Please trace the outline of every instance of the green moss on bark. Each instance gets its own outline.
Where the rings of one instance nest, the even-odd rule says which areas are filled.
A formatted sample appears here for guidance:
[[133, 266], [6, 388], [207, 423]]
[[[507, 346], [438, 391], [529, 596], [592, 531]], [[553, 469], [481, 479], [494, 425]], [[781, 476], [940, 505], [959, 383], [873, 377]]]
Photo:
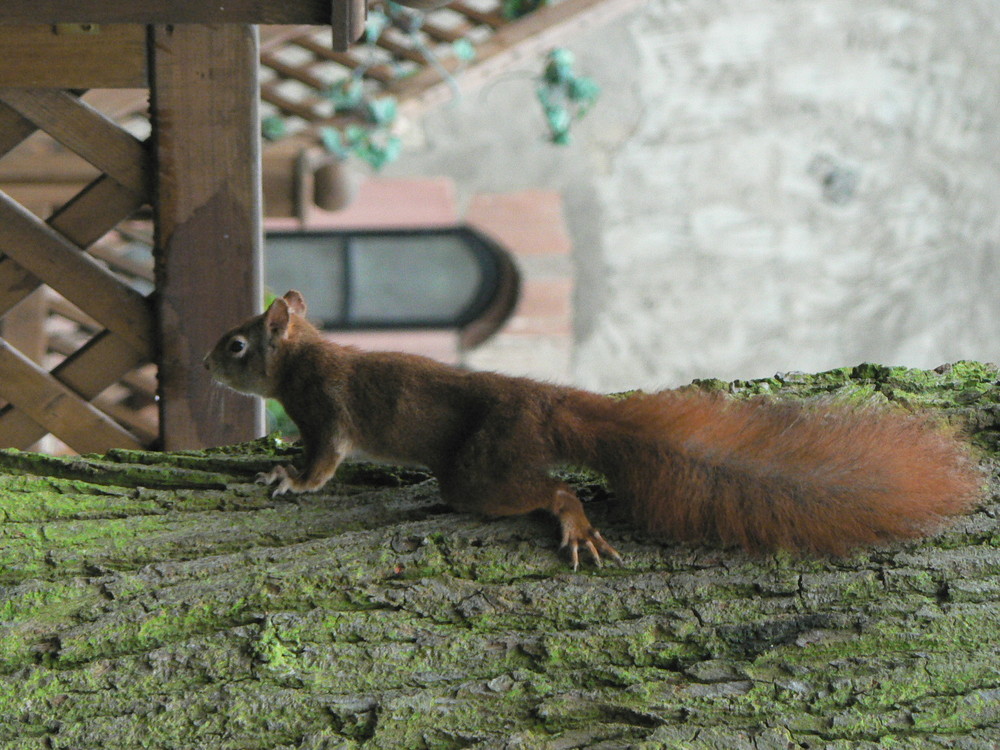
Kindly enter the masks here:
[[[984, 747], [1000, 742], [1000, 550], [995, 497], [936, 537], [870, 551], [842, 560], [797, 560], [782, 554], [755, 558], [723, 549], [660, 545], [617, 521], [601, 481], [589, 473], [572, 473], [596, 523], [626, 556], [626, 567], [572, 572], [558, 550], [555, 525], [545, 516], [488, 521], [447, 511], [425, 472], [352, 464], [323, 493], [276, 500], [252, 481], [257, 472], [298, 456], [294, 448], [264, 440], [223, 450], [167, 454], [117, 450], [105, 456], [57, 459], [0, 451], [0, 746], [16, 748], [485, 748], [634, 747], [747, 748]], [[930, 409], [968, 429], [992, 474], [998, 442], [998, 373], [987, 365], [961, 363], [934, 373], [871, 365], [727, 384], [699, 383], [735, 394], [875, 400], [907, 409]]]

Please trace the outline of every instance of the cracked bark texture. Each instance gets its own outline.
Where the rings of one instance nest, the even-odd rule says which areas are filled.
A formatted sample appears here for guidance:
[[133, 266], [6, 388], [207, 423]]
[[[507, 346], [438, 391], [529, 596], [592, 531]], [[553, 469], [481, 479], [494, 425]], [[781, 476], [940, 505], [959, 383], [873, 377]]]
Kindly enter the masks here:
[[697, 384], [741, 395], [755, 393], [893, 401], [910, 408], [932, 408], [966, 425], [980, 449], [991, 487], [980, 509], [931, 538], [831, 560], [747, 556], [734, 551], [660, 544], [618, 521], [598, 477], [573, 475], [594, 521], [626, 557], [626, 566], [572, 573], [557, 549], [555, 522], [538, 516], [490, 522], [443, 508], [434, 481], [420, 471], [352, 464], [321, 493], [275, 500], [251, 479], [293, 451], [268, 440], [215, 452], [166, 454], [121, 452], [65, 460], [6, 450], [0, 456], [0, 744], [4, 748], [655, 748], [999, 747], [1000, 739], [1000, 560], [994, 453], [1000, 441], [1000, 374], [990, 366], [960, 363], [935, 373], [871, 366], [748, 382]]

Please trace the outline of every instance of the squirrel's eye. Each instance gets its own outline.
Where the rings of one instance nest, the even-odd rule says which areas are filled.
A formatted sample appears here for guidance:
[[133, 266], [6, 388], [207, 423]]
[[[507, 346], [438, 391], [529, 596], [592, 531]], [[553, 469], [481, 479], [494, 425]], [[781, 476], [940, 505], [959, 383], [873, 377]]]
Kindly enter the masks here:
[[227, 349], [230, 354], [239, 354], [245, 350], [247, 342], [240, 338], [234, 338], [227, 344]]

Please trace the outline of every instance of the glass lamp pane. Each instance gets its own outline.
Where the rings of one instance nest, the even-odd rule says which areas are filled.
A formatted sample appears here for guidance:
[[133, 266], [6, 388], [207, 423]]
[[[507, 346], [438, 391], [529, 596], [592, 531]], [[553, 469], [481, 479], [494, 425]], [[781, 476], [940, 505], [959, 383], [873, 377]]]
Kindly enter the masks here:
[[346, 292], [343, 239], [326, 235], [268, 235], [265, 245], [265, 277], [268, 288], [279, 296], [291, 289], [296, 289], [303, 293], [308, 305], [308, 314], [311, 319], [325, 323], [343, 323]]
[[474, 300], [481, 282], [481, 268], [478, 260], [458, 235], [418, 234], [398, 237], [378, 236], [357, 237], [352, 240], [350, 266], [352, 286], [351, 317], [354, 323], [453, 324]]

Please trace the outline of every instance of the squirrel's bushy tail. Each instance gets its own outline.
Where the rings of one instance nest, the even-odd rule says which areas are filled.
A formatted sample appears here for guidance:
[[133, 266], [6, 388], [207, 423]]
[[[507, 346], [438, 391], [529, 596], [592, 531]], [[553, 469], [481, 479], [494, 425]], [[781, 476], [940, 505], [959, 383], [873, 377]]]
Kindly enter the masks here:
[[966, 447], [949, 430], [933, 427], [918, 417], [863, 407], [763, 400], [737, 401], [698, 392], [668, 392], [633, 395], [616, 404], [613, 415], [588, 442], [595, 467], [604, 472], [640, 527], [680, 540], [712, 540], [753, 550], [780, 548], [803, 553], [842, 554], [854, 547], [927, 534], [949, 516], [967, 511], [977, 500], [982, 481]]

